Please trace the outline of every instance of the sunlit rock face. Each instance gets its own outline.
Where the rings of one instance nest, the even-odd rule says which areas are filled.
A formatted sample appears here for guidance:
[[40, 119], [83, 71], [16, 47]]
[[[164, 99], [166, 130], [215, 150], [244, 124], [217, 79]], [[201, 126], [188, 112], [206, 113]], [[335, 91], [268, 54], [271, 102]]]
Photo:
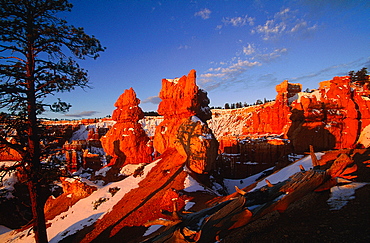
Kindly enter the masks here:
[[218, 143], [205, 121], [211, 118], [211, 113], [208, 106], [209, 100], [205, 91], [199, 89], [196, 83], [196, 74], [195, 70], [191, 70], [189, 74], [180, 78], [172, 79], [162, 79], [162, 87], [159, 96], [162, 100], [158, 108], [158, 113], [164, 116], [164, 120], [156, 129], [154, 141], [154, 148], [160, 153], [164, 153], [167, 149], [176, 148], [180, 154], [188, 157], [188, 165], [191, 170], [197, 173], [202, 174], [209, 172], [214, 167], [215, 159], [217, 155]]
[[268, 102], [258, 105], [235, 109], [216, 109], [212, 110], [212, 120], [208, 121], [209, 125], [214, 132], [217, 138], [225, 140], [225, 137], [230, 136], [254, 136], [270, 134], [284, 135], [289, 128], [290, 124], [290, 108], [289, 104], [294, 100], [297, 93], [301, 92], [302, 86], [299, 84], [288, 83], [288, 81], [285, 81], [276, 86], [277, 95], [275, 101]]
[[[15, 150], [8, 147], [1, 149], [0, 150], [0, 161], [18, 161], [22, 159], [21, 155]], [[17, 142], [13, 139], [9, 139], [11, 143], [15, 143]]]
[[224, 141], [231, 140], [226, 143], [221, 143], [220, 151], [224, 151], [224, 144], [233, 143], [234, 138], [247, 137], [255, 137], [262, 136], [266, 134], [277, 134], [284, 138], [288, 138], [292, 144], [294, 152], [302, 153], [309, 150], [309, 145], [313, 145], [316, 151], [325, 150], [347, 148], [352, 148], [360, 144], [366, 147], [359, 139], [362, 133], [362, 137], [367, 136], [370, 123], [370, 92], [367, 85], [361, 85], [356, 83], [352, 83], [349, 76], [335, 77], [331, 80], [321, 82], [318, 89], [307, 92], [301, 92], [302, 86], [299, 84], [293, 84], [285, 81], [276, 86], [277, 95], [275, 101], [268, 102], [264, 104], [237, 109], [217, 109], [213, 110], [213, 117], [208, 123], [218, 139]]
[[370, 123], [369, 107], [370, 105], [369, 92], [367, 88], [350, 82], [348, 75], [343, 77], [334, 77], [332, 80], [321, 82], [319, 89], [309, 93], [300, 93], [298, 99], [292, 103], [292, 113], [291, 118], [292, 124], [289, 130], [288, 135], [293, 142], [295, 149], [299, 151], [306, 150], [309, 144], [316, 145], [318, 150], [330, 149], [353, 148], [356, 144], [360, 134]]
[[136, 94], [132, 88], [130, 88], [123, 93], [118, 99], [115, 104], [116, 109], [113, 112], [112, 119], [116, 121], [112, 128], [108, 131], [106, 135], [101, 138], [103, 148], [107, 155], [112, 157], [111, 161], [109, 165], [115, 165], [115, 167], [121, 167], [126, 164], [132, 164], [147, 163], [151, 162], [152, 147], [148, 137], [142, 127], [138, 122], [138, 121], [144, 117], [143, 112], [139, 106], [140, 101], [136, 96]]

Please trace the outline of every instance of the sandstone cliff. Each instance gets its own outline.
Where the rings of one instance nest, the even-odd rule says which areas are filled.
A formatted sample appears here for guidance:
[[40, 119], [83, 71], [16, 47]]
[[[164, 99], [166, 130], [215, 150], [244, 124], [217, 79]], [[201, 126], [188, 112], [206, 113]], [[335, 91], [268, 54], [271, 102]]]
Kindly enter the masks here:
[[132, 88], [130, 88], [123, 93], [118, 99], [115, 104], [116, 109], [113, 112], [112, 119], [116, 122], [105, 135], [101, 139], [102, 145], [106, 154], [112, 157], [109, 166], [114, 166], [119, 168], [126, 164], [131, 164], [148, 163], [152, 161], [151, 155], [152, 151], [148, 137], [142, 127], [142, 126], [137, 122], [145, 116], [139, 106], [140, 101], [136, 96], [136, 94]]
[[[301, 92], [301, 84], [291, 84], [286, 81], [276, 87], [277, 95], [275, 101], [259, 105], [239, 109], [223, 110], [217, 109], [212, 111], [213, 115], [208, 124], [219, 140], [229, 140], [233, 141], [235, 136], [239, 138], [248, 137], [258, 137], [275, 134], [283, 138], [288, 138], [292, 144], [294, 152], [300, 153], [308, 150], [310, 144], [314, 146], [316, 150], [325, 150], [347, 148], [354, 148], [359, 142], [360, 134], [365, 132], [367, 127], [370, 123], [369, 117], [370, 93], [367, 88], [351, 82], [348, 76], [342, 77], [334, 77], [333, 80], [321, 82], [319, 88], [310, 92]], [[219, 147], [223, 151], [223, 147]]]
[[214, 168], [217, 155], [218, 143], [212, 132], [208, 127], [205, 121], [211, 118], [211, 113], [208, 106], [209, 102], [206, 92], [200, 90], [196, 84], [196, 74], [195, 70], [191, 70], [189, 74], [180, 78], [172, 79], [162, 79], [162, 88], [158, 96], [163, 100], [158, 106], [158, 113], [164, 116], [164, 120], [156, 128], [154, 140], [154, 147], [160, 153], [164, 153], [166, 150], [175, 148], [179, 153], [187, 158], [187, 163], [190, 169], [194, 172], [201, 174], [207, 173]]

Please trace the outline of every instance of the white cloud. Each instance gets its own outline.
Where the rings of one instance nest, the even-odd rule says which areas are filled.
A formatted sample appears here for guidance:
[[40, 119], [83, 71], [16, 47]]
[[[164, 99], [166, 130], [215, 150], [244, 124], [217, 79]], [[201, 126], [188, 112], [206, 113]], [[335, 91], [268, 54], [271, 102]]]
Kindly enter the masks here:
[[259, 25], [254, 28], [251, 32], [252, 34], [257, 33], [261, 34], [263, 40], [268, 40], [280, 36], [284, 34], [297, 34], [306, 33], [315, 30], [317, 27], [317, 25], [310, 25], [310, 23], [303, 19], [297, 17], [298, 11], [293, 11], [289, 8], [286, 8], [276, 13], [272, 19], [268, 19], [263, 25]]
[[287, 48], [278, 48], [268, 53], [262, 53], [255, 55], [254, 59], [257, 59], [261, 61], [262, 62], [266, 63], [270, 62], [275, 59], [279, 57], [283, 54], [287, 52], [288, 51]]
[[243, 53], [246, 55], [250, 55], [256, 52], [255, 51], [254, 45], [251, 45], [249, 42], [248, 45], [249, 46], [243, 47]]
[[235, 27], [238, 27], [243, 26], [249, 24], [251, 26], [255, 25], [254, 24], [255, 18], [250, 17], [247, 15], [243, 16], [245, 17], [237, 17], [229, 18], [227, 17], [222, 20], [222, 22], [226, 25], [231, 25]]
[[210, 10], [206, 8], [204, 9], [203, 9], [195, 13], [194, 16], [199, 16], [203, 19], [208, 19], [210, 18], [211, 10]]
[[161, 98], [160, 98], [157, 96], [152, 96], [147, 98], [141, 103], [148, 103], [159, 104], [161, 102]]
[[249, 43], [246, 47], [243, 47], [243, 52], [248, 58], [244, 60], [239, 57], [233, 57], [229, 63], [219, 63], [217, 67], [209, 68], [206, 73], [200, 74], [199, 84], [205, 89], [209, 91], [210, 90], [222, 87], [226, 87], [232, 84], [240, 82], [245, 82], [245, 73], [252, 68], [261, 66], [266, 63], [270, 62], [279, 57], [288, 51], [286, 48], [277, 48], [269, 52], [264, 51], [262, 52], [257, 49], [254, 45]]
[[261, 66], [261, 62], [255, 61], [244, 60], [239, 59], [234, 62], [230, 63], [225, 67], [209, 68], [208, 72], [200, 75], [200, 85], [202, 86], [207, 90], [211, 90], [228, 85], [233, 83], [240, 82], [242, 74], [243, 74], [248, 70], [256, 66]]

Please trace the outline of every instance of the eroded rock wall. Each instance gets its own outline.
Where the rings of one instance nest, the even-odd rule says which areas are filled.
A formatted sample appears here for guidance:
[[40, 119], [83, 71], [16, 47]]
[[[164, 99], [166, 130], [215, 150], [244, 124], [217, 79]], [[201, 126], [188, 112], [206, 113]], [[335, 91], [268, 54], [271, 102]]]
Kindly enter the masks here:
[[148, 163], [152, 161], [152, 147], [149, 138], [138, 121], [144, 117], [143, 112], [139, 106], [140, 101], [136, 96], [136, 94], [132, 88], [130, 88], [123, 93], [118, 99], [115, 104], [116, 109], [113, 112], [112, 119], [116, 122], [105, 135], [101, 138], [102, 146], [107, 155], [112, 157], [111, 161], [109, 165], [114, 165], [117, 167], [121, 167], [126, 164], [131, 164]]
[[199, 89], [196, 83], [196, 74], [195, 70], [191, 70], [189, 74], [180, 78], [172, 79], [162, 79], [162, 88], [158, 96], [162, 99], [157, 112], [165, 118], [156, 128], [154, 139], [154, 146], [157, 151], [162, 154], [169, 149], [176, 149], [182, 155], [187, 157], [187, 164], [192, 171], [201, 174], [207, 173], [213, 169], [215, 165], [215, 160], [217, 156], [218, 143], [212, 132], [205, 121], [211, 118], [211, 113], [208, 106], [209, 100], [205, 91]]

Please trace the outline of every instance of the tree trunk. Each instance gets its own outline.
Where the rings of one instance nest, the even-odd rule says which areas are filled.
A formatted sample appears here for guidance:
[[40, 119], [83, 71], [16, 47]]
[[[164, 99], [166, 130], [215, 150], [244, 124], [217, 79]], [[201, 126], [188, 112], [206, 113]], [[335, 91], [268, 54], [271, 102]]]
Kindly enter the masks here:
[[38, 182], [31, 179], [28, 183], [28, 187], [30, 196], [32, 210], [33, 220], [33, 229], [35, 236], [35, 241], [38, 243], [44, 243], [48, 242], [46, 228], [44, 211], [44, 207], [43, 202], [40, 196], [40, 190], [41, 188]]
[[28, 17], [27, 39], [28, 37], [27, 48], [26, 80], [27, 84], [27, 119], [28, 129], [27, 133], [28, 137], [28, 152], [24, 161], [29, 164], [26, 165], [28, 180], [28, 186], [30, 197], [33, 216], [33, 227], [36, 243], [48, 243], [44, 211], [44, 203], [40, 196], [41, 194], [41, 163], [40, 158], [41, 154], [39, 129], [37, 117], [37, 108], [35, 84], [35, 57], [36, 59], [34, 44], [35, 37], [34, 24], [34, 20], [31, 13]]

